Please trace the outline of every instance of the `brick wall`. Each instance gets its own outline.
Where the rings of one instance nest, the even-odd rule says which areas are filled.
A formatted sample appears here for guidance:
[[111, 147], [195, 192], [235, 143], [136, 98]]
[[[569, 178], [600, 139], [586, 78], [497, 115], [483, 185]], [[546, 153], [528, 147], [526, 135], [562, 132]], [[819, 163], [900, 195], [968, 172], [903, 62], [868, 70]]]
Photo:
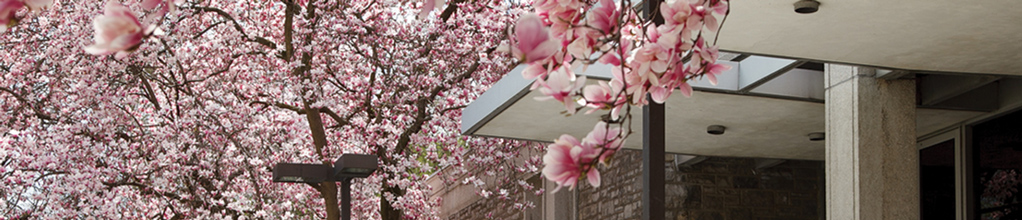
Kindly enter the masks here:
[[[711, 157], [706, 160], [688, 167], [677, 169], [669, 161], [666, 177], [666, 219], [695, 220], [796, 219], [815, 220], [823, 217], [823, 161], [788, 160], [778, 165], [756, 170], [756, 159], [744, 158]], [[598, 190], [582, 182], [576, 193], [577, 219], [585, 220], [608, 219], [641, 219], [641, 151], [623, 150], [616, 154], [609, 167], [601, 167], [602, 185]], [[447, 219], [532, 219], [531, 215], [502, 206], [504, 201], [492, 198], [479, 200]]]
[[524, 212], [510, 208], [512, 204], [506, 200], [501, 200], [494, 197], [487, 199], [481, 199], [450, 216], [448, 219], [455, 220], [459, 220], [463, 219], [467, 220], [472, 219], [523, 219]]

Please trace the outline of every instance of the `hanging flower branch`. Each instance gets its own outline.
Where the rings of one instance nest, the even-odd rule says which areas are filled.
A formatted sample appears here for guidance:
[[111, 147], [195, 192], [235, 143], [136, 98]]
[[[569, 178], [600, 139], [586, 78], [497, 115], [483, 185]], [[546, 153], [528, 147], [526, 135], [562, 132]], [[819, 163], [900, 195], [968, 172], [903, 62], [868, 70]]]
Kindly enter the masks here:
[[[676, 0], [661, 3], [657, 11], [665, 20], [660, 26], [640, 17], [630, 1], [599, 0], [600, 2], [540, 0], [533, 3], [536, 12], [522, 15], [518, 20], [511, 36], [511, 52], [520, 62], [528, 66], [522, 73], [525, 79], [537, 79], [531, 87], [544, 95], [541, 100], [556, 100], [564, 104], [567, 114], [573, 114], [583, 108], [589, 108], [586, 114], [601, 110], [610, 110], [609, 114], [581, 141], [569, 135], [563, 135], [548, 146], [544, 161], [543, 175], [561, 187], [566, 186], [573, 189], [579, 180], [585, 179], [594, 187], [600, 186], [600, 176], [596, 165], [607, 161], [622, 145], [631, 132], [628, 127], [631, 117], [628, 113], [632, 106], [643, 106], [652, 102], [663, 103], [677, 88], [684, 96], [691, 96], [692, 90], [689, 81], [705, 76], [711, 83], [716, 84], [716, 76], [731, 67], [715, 63], [719, 56], [718, 47], [707, 41], [706, 36], [716, 32], [720, 26], [717, 16], [726, 17], [729, 9], [727, 0]], [[573, 67], [595, 63], [612, 65], [613, 80], [585, 86], [586, 78], [573, 72]]]

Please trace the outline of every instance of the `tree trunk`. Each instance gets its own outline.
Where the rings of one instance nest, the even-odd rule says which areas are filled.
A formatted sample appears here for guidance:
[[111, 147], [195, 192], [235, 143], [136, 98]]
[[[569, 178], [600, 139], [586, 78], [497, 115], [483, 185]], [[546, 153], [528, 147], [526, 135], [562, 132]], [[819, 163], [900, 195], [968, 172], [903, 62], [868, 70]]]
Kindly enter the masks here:
[[[390, 202], [385, 198], [381, 198], [380, 210], [381, 218], [383, 220], [401, 220], [403, 217], [403, 213], [399, 210], [392, 206]], [[399, 189], [392, 187], [386, 185], [386, 180], [383, 185], [383, 191], [392, 193], [396, 196], [403, 196]]]
[[[310, 108], [309, 104], [307, 101], [305, 104], [306, 115], [309, 122], [310, 128], [313, 138], [317, 155], [322, 155], [322, 150], [327, 144], [325, 132], [319, 110], [315, 108]], [[339, 220], [342, 213], [339, 212], [337, 192], [338, 191], [336, 183], [333, 179], [329, 179], [326, 181], [321, 183], [319, 189], [321, 196], [325, 201], [327, 215], [326, 220]], [[323, 163], [328, 165], [332, 162], [330, 158], [324, 158]], [[343, 213], [347, 215], [351, 213]]]
[[346, 214], [350, 215], [350, 213], [340, 213], [338, 206], [338, 199], [336, 182], [331, 181], [327, 181], [320, 184], [320, 192], [325, 201], [327, 215], [326, 220], [336, 220], [340, 219], [340, 214]]

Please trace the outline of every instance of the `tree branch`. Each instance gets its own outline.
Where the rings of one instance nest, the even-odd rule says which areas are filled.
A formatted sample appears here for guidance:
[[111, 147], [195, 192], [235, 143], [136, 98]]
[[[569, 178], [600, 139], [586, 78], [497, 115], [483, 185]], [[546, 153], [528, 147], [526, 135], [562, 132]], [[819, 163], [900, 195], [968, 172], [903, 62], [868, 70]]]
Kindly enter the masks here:
[[[276, 49], [276, 44], [264, 38], [258, 36], [253, 38], [246, 33], [241, 25], [228, 13], [220, 9], [211, 7], [200, 7], [184, 7], [187, 9], [192, 9], [197, 10], [201, 12], [212, 12], [216, 13], [221, 16], [233, 23], [234, 28], [242, 34], [246, 41], [255, 42], [263, 45], [272, 49]], [[290, 17], [288, 17], [288, 21], [290, 21]], [[196, 38], [199, 36], [197, 34]]]

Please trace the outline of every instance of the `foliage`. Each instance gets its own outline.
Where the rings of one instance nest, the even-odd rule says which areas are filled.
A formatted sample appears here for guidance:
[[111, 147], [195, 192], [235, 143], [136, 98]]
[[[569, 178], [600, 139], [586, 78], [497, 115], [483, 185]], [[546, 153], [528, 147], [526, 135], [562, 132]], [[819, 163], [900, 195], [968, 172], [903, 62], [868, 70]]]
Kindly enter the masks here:
[[[381, 171], [353, 183], [355, 219], [435, 218], [437, 202], [429, 198], [427, 186], [421, 165], [444, 167], [464, 179], [479, 179], [466, 166], [535, 172], [539, 158], [528, 158], [517, 164], [508, 164], [533, 146], [514, 141], [458, 137], [459, 110], [505, 73], [514, 62], [496, 51], [508, 26], [524, 6], [510, 1], [450, 1], [418, 19], [420, 3], [391, 0], [196, 0], [58, 1], [42, 9], [21, 7], [22, 0], [0, 0], [0, 15], [8, 29], [0, 35], [0, 159], [0, 216], [35, 218], [171, 219], [190, 218], [336, 218], [336, 184], [287, 184], [270, 182], [272, 165], [282, 162], [330, 163], [342, 153], [369, 153], [381, 157]], [[441, 147], [436, 153], [415, 147]], [[480, 172], [497, 175], [503, 172]]]

